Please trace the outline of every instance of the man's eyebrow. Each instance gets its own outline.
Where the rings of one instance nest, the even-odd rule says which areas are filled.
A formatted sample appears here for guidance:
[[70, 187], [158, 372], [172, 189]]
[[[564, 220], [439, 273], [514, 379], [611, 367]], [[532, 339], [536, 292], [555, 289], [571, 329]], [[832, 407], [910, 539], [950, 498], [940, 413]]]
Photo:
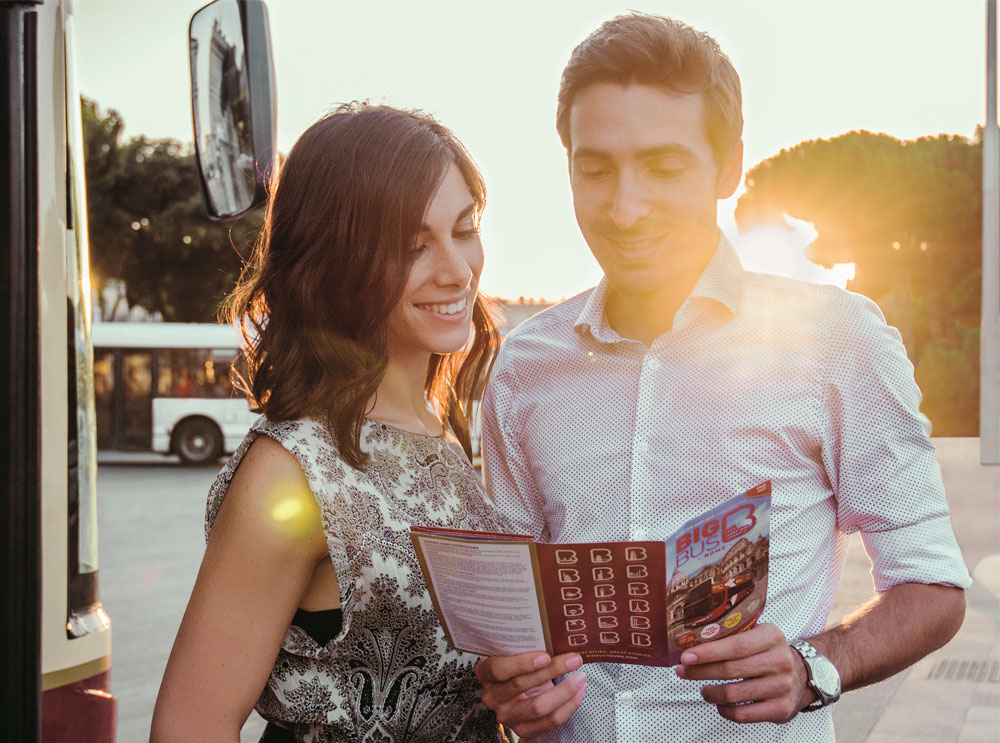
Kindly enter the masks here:
[[[477, 204], [473, 201], [468, 204], [457, 216], [455, 220], [456, 224], [464, 219], [472, 213], [477, 208]], [[422, 223], [420, 229], [421, 232], [431, 231], [432, 228], [427, 223]]]
[[578, 149], [574, 149], [572, 156], [574, 160], [586, 158], [605, 159], [610, 158], [609, 154], [603, 151], [592, 148], [582, 148]]
[[689, 147], [679, 144], [669, 144], [649, 148], [639, 151], [638, 156], [639, 159], [646, 159], [669, 156], [680, 156], [686, 158], [690, 158], [694, 156], [693, 152]]
[[[679, 144], [666, 144], [643, 149], [636, 153], [637, 159], [646, 159], [658, 157], [673, 156], [681, 156], [687, 158], [691, 158], [693, 154], [692, 150], [687, 146]], [[573, 159], [595, 158], [596, 159], [608, 159], [612, 156], [604, 151], [592, 148], [581, 148], [573, 151]]]

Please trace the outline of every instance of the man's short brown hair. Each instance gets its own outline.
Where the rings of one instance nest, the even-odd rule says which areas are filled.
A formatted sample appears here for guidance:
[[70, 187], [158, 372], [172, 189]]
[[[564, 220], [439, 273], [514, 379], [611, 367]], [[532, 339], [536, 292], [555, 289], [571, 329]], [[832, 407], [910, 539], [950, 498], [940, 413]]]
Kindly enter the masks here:
[[705, 104], [707, 133], [717, 163], [721, 164], [730, 155], [742, 136], [743, 124], [741, 87], [739, 77], [731, 62], [712, 37], [685, 24], [662, 16], [635, 13], [616, 17], [604, 23], [575, 48], [562, 74], [557, 104], [557, 129], [564, 146], [570, 151], [569, 113], [576, 94], [594, 83], [638, 84], [662, 87], [676, 94], [701, 93]]

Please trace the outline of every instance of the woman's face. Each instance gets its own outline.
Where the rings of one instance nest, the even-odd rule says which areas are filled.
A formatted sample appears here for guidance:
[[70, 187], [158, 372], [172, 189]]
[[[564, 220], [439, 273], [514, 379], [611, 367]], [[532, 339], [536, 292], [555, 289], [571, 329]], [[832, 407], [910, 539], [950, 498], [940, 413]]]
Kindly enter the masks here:
[[469, 339], [473, 306], [484, 261], [484, 255], [479, 233], [477, 209], [464, 178], [456, 165], [452, 162], [428, 208], [415, 247], [416, 254], [401, 298], [389, 318], [389, 358], [414, 354], [424, 357], [434, 353], [447, 354], [461, 349]]

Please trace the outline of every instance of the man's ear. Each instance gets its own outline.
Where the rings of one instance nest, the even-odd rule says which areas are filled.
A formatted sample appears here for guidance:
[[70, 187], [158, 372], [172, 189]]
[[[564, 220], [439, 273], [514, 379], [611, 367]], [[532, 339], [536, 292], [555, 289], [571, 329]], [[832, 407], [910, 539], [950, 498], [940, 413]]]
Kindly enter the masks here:
[[743, 173], [743, 154], [744, 146], [741, 138], [719, 169], [716, 194], [717, 199], [726, 199], [733, 195], [740, 183]]

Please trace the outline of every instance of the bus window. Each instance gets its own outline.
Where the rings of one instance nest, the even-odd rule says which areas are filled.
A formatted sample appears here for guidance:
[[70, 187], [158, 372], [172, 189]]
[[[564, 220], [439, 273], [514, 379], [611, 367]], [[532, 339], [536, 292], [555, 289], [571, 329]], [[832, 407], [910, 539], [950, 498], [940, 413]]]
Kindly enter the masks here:
[[199, 396], [198, 391], [204, 382], [204, 366], [207, 352], [199, 349], [160, 349], [157, 354], [157, 397], [188, 397]]
[[97, 444], [100, 449], [112, 448], [114, 444], [113, 427], [114, 416], [113, 405], [115, 386], [115, 355], [113, 351], [104, 350], [95, 352], [93, 369], [97, 435]]
[[152, 353], [147, 351], [123, 351], [121, 357], [122, 399], [122, 447], [132, 449], [147, 449], [151, 446], [152, 403]]
[[199, 349], [160, 349], [157, 353], [157, 374], [156, 393], [157, 397], [227, 398], [231, 396], [231, 387], [229, 377], [230, 368], [235, 352], [230, 349], [217, 350]]
[[243, 366], [238, 332], [230, 326], [213, 324], [147, 322], [112, 322], [94, 324], [96, 405], [100, 448], [115, 450], [144, 450], [177, 455], [186, 463], [209, 463], [222, 454], [234, 451], [257, 416], [244, 394], [233, 386], [231, 375], [233, 366]]

